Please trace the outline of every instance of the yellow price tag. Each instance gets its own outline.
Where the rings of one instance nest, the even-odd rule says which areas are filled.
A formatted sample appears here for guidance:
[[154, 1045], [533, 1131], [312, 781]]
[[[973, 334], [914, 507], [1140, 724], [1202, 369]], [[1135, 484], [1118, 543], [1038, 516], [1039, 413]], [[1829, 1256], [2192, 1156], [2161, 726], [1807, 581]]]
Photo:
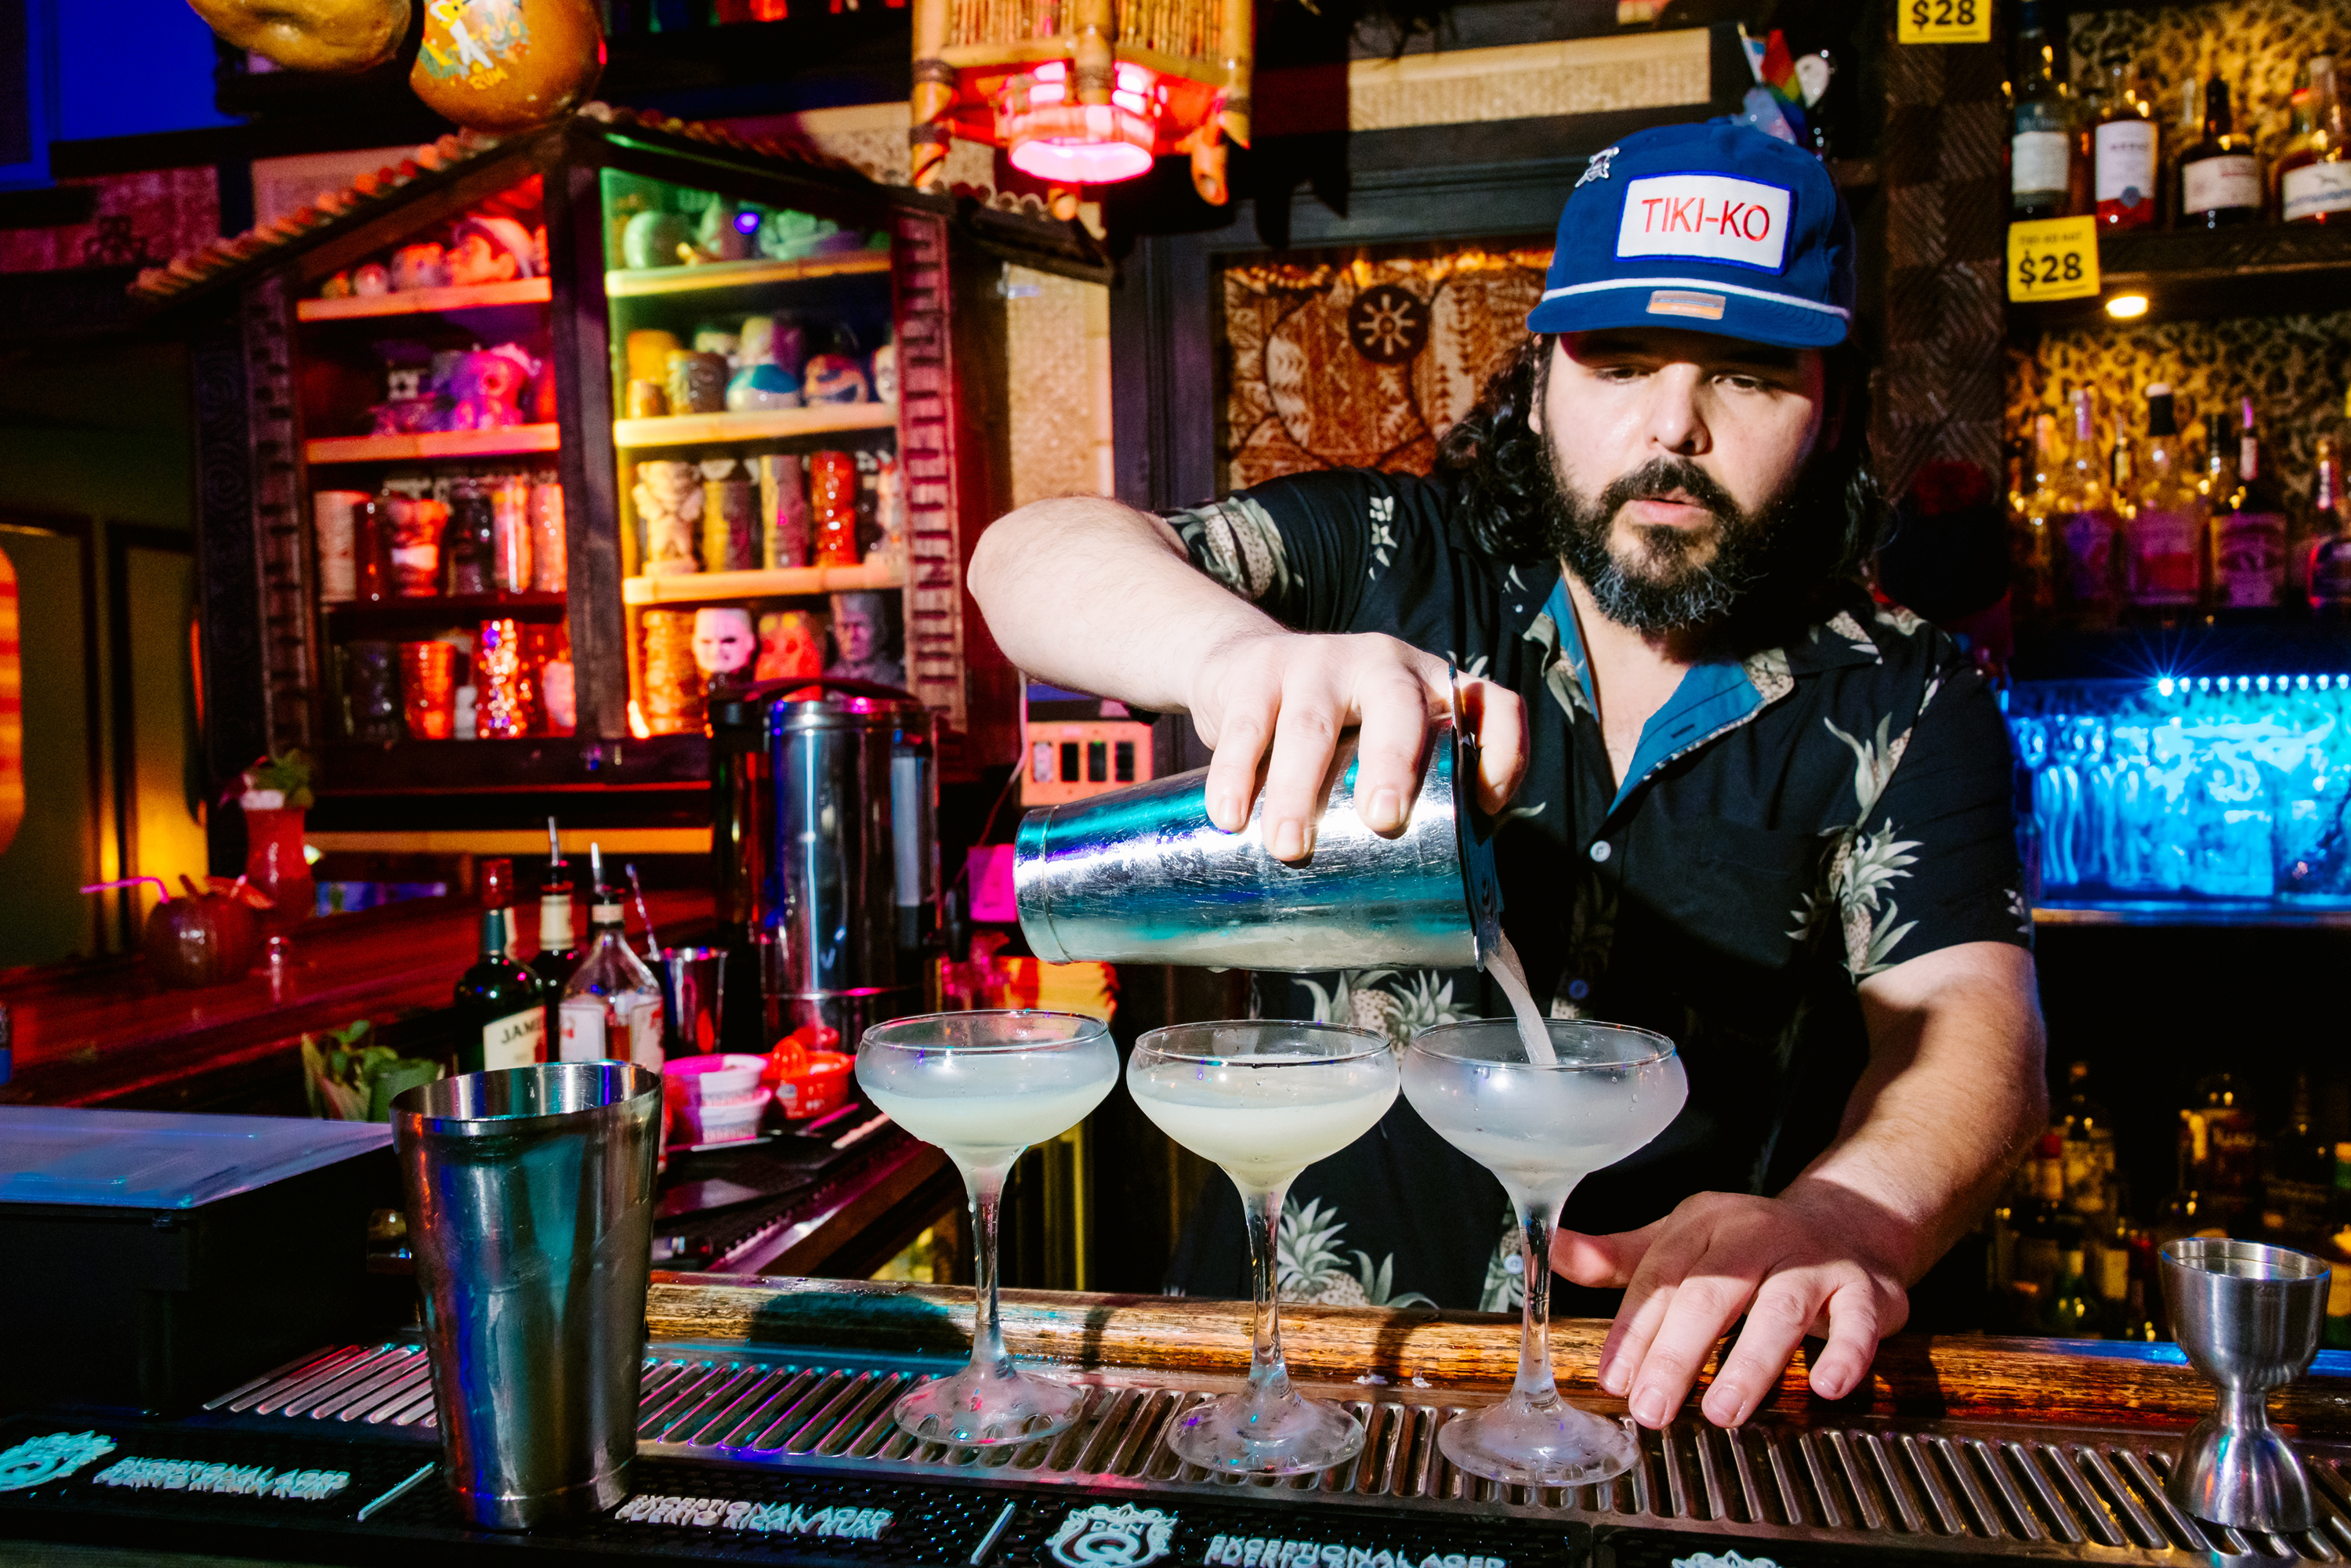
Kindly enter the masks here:
[[1990, 43], [1993, 0], [1896, 0], [1897, 11], [1897, 41], [1904, 45]]
[[2009, 227], [2007, 252], [2007, 298], [2019, 303], [2094, 297], [2101, 291], [2096, 218], [2085, 216], [2012, 223]]

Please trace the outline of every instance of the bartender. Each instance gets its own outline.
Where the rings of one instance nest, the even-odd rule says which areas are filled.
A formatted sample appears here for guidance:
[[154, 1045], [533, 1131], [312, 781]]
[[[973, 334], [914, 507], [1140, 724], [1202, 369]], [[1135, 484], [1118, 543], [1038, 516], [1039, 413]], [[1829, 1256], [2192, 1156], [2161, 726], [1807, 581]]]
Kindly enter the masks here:
[[[1432, 476], [1342, 469], [1287, 476], [1165, 518], [1092, 497], [1036, 502], [992, 525], [971, 560], [970, 585], [1007, 655], [1041, 680], [1190, 716], [1214, 750], [1207, 803], [1220, 828], [1243, 829], [1262, 778], [1264, 841], [1286, 861], [1311, 853], [1320, 786], [1341, 729], [1360, 726], [1359, 812], [1374, 831], [1398, 830], [1411, 804], [1426, 725], [1458, 665], [1481, 747], [1478, 794], [1498, 827], [1505, 927], [1551, 1013], [1648, 1027], [1675, 1040], [1690, 1080], [1687, 1108], [1650, 1147], [1582, 1183], [1567, 1207], [1551, 1265], [1593, 1296], [1561, 1304], [1614, 1312], [1598, 1377], [1648, 1427], [1671, 1420], [1725, 1333], [1745, 1318], [1701, 1402], [1718, 1425], [1746, 1421], [1810, 1335], [1809, 1385], [1824, 1398], [1850, 1393], [1907, 1312], [1907, 1291], [1977, 1218], [2047, 1109], [2030, 920], [2012, 831], [2008, 737], [1992, 694], [1949, 638], [1861, 586], [1884, 512], [1865, 465], [1865, 372], [1849, 336], [1855, 290], [1851, 219], [1823, 165], [1796, 148], [1724, 120], [1640, 131], [1593, 157], [1568, 198], [1529, 342], [1445, 440]], [[1284, 1288], [1309, 1299], [1506, 1309], [1519, 1297], [1500, 1187], [1399, 1102], [1378, 1130], [1299, 1178], [1282, 1231]], [[1508, 1013], [1480, 975], [1376, 971], [1257, 981], [1265, 1013], [1377, 1024], [1395, 1038], [1449, 1019]], [[1246, 1297], [1246, 1242], [1230, 1194], [1204, 1202], [1177, 1253], [1172, 1290]]]

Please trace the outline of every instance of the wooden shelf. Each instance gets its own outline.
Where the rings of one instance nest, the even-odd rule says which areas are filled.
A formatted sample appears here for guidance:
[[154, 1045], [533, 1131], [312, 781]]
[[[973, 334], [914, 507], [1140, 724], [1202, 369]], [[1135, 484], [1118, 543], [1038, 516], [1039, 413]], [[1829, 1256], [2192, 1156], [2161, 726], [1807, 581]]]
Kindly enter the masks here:
[[551, 423], [481, 430], [313, 439], [305, 444], [305, 458], [311, 465], [501, 455], [558, 451], [560, 425]]
[[658, 418], [614, 420], [614, 444], [624, 449], [658, 447], [783, 438], [894, 427], [898, 414], [895, 402], [831, 403], [792, 409], [737, 413], [673, 415]]
[[371, 626], [409, 626], [464, 622], [507, 618], [537, 622], [560, 622], [568, 611], [567, 594], [528, 592], [515, 594], [396, 597], [376, 601], [342, 601], [324, 603], [322, 609], [340, 629], [357, 630]]
[[[2324, 312], [2338, 308], [2351, 290], [2351, 225], [2259, 224], [2216, 230], [2190, 229], [2105, 235], [2100, 239], [2101, 291], [2097, 298], [2011, 307], [2011, 320], [2032, 330], [2098, 325], [2137, 325], [2166, 320]], [[2144, 315], [2119, 322], [2106, 314], [2103, 302], [2121, 294], [2145, 294], [2150, 306]]]
[[622, 601], [628, 605], [682, 604], [753, 598], [802, 596], [847, 591], [888, 590], [902, 587], [906, 578], [904, 562], [893, 560], [869, 561], [857, 567], [814, 567], [723, 572], [685, 573], [623, 578]]
[[337, 298], [308, 298], [297, 301], [298, 320], [312, 321], [427, 314], [444, 314], [517, 305], [549, 303], [552, 285], [548, 277], [531, 277], [484, 285], [446, 287]]
[[779, 261], [763, 258], [678, 267], [607, 272], [605, 278], [606, 295], [611, 298], [641, 298], [779, 284], [831, 277], [887, 273], [892, 262], [886, 250], [862, 249], [794, 261]]

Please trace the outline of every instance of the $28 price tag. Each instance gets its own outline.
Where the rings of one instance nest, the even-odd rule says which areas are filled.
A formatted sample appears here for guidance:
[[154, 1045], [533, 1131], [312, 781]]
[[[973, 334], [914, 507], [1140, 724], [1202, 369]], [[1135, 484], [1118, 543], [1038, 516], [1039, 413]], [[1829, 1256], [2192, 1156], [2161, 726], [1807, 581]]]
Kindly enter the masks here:
[[1990, 43], [1993, 0], [1897, 0], [1897, 41], [1904, 45], [1930, 44]]
[[2101, 291], [2096, 219], [2085, 216], [2012, 223], [2009, 227], [2007, 251], [2007, 298], [2019, 303], [2094, 297]]

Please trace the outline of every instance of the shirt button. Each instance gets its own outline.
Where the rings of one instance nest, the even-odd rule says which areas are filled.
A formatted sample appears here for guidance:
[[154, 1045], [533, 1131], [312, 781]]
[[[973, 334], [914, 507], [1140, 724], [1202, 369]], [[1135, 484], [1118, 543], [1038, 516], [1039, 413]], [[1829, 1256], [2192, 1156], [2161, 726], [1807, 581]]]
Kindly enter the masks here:
[[1589, 854], [1592, 861], [1596, 863], [1604, 863], [1610, 859], [1613, 852], [1612, 847], [1606, 840], [1596, 840], [1590, 846]]

